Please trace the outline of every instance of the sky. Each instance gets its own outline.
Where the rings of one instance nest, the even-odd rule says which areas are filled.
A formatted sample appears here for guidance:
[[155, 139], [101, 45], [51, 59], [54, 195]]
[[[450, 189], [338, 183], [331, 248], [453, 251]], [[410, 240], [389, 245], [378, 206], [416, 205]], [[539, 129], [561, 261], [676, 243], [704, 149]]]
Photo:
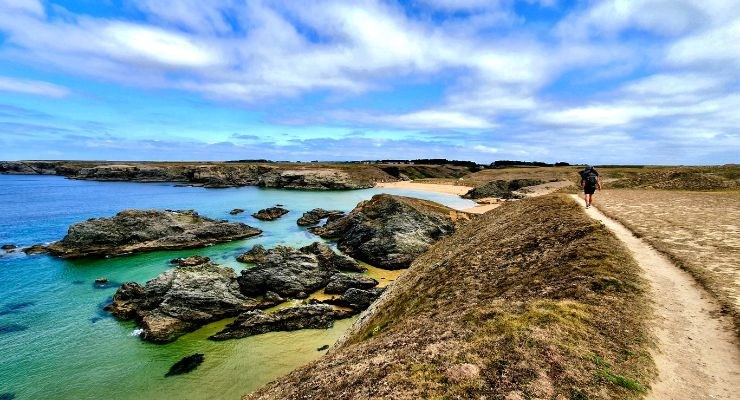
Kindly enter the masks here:
[[441, 158], [488, 162], [505, 159], [600, 164], [719, 164], [740, 162], [740, 0], [488, 0], [128, 0], [78, 0], [74, 1], [0, 0], [0, 160], [43, 159], [145, 160], [214, 160], [265, 159], [294, 161]]

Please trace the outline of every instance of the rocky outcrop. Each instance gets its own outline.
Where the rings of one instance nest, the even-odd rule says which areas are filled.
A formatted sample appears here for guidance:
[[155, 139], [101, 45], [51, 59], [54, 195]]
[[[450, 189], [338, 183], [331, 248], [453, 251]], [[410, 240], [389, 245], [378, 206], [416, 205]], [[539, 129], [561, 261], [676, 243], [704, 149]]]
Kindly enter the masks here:
[[180, 266], [195, 266], [204, 264], [209, 262], [211, 258], [204, 256], [195, 255], [185, 258], [177, 258], [170, 260], [170, 263]]
[[276, 170], [260, 175], [258, 186], [293, 189], [328, 190], [358, 189], [369, 188], [374, 186], [375, 182], [352, 176], [346, 172], [336, 169], [325, 168], [321, 169], [298, 169]]
[[0, 246], [0, 249], [6, 252], [14, 252], [17, 248], [17, 246], [12, 244], [7, 244]]
[[518, 199], [524, 197], [514, 192], [525, 187], [538, 185], [544, 183], [544, 181], [535, 179], [517, 179], [513, 180], [495, 180], [473, 188], [461, 197], [472, 199], [489, 198]]
[[334, 298], [324, 301], [325, 303], [344, 307], [348, 307], [354, 310], [359, 311], [366, 309], [382, 294], [385, 288], [373, 288], [366, 290], [355, 288], [349, 288], [338, 298]]
[[324, 289], [324, 293], [329, 294], [344, 294], [349, 288], [364, 289], [369, 289], [378, 285], [378, 281], [369, 277], [359, 274], [349, 274], [339, 273], [334, 275]]
[[267, 221], [271, 221], [277, 219], [281, 217], [290, 211], [281, 207], [270, 207], [265, 209], [260, 210], [257, 212], [252, 214], [253, 217], [262, 220]]
[[334, 275], [342, 271], [359, 271], [363, 269], [352, 259], [344, 255], [337, 254], [325, 244], [316, 242], [311, 245], [298, 249], [285, 246], [278, 246], [265, 252], [264, 256], [255, 259], [257, 266], [241, 271], [241, 275], [238, 280], [242, 293], [248, 296], [259, 296], [271, 291], [283, 297], [292, 298], [305, 298], [311, 293], [326, 286]]
[[332, 327], [334, 320], [348, 317], [352, 313], [344, 310], [338, 310], [328, 304], [309, 304], [280, 310], [273, 313], [265, 313], [261, 311], [254, 311], [243, 313], [233, 322], [228, 325], [221, 331], [208, 338], [212, 340], [224, 340], [240, 338], [276, 331], [291, 331], [303, 329], [326, 329]]
[[458, 224], [469, 219], [467, 214], [430, 201], [385, 194], [375, 195], [371, 200], [361, 202], [346, 216], [330, 222], [321, 227], [309, 228], [313, 232], [324, 238], [337, 240], [338, 249], [356, 258], [381, 268], [392, 269], [406, 268], [418, 256], [437, 240], [454, 232]]
[[244, 212], [246, 210], [242, 209], [237, 208], [233, 209], [228, 213], [231, 215], [236, 215]]
[[266, 300], [260, 301], [246, 297], [240, 292], [235, 272], [231, 269], [212, 264], [203, 264], [190, 267], [178, 267], [167, 271], [143, 285], [133, 282], [124, 283], [114, 295], [112, 303], [105, 308], [116, 317], [123, 320], [136, 320], [143, 330], [141, 339], [161, 343], [173, 341], [182, 334], [196, 329], [205, 324], [228, 317], [235, 316], [243, 312], [276, 305]]
[[340, 217], [344, 215], [344, 211], [334, 210], [327, 210], [320, 208], [316, 208], [306, 212], [296, 221], [299, 226], [310, 226], [315, 225], [319, 223], [321, 219], [335, 217]]
[[[206, 218], [193, 211], [125, 210], [110, 218], [96, 218], [71, 225], [66, 236], [60, 241], [51, 244], [45, 248], [51, 254], [64, 258], [117, 255], [153, 250], [194, 248], [259, 235], [261, 231], [242, 223], [234, 223]], [[30, 254], [34, 249], [30, 248], [23, 250]]]
[[244, 263], [255, 263], [264, 261], [265, 257], [267, 256], [268, 252], [263, 246], [258, 244], [251, 249], [245, 252], [240, 255], [236, 257], [237, 261]]

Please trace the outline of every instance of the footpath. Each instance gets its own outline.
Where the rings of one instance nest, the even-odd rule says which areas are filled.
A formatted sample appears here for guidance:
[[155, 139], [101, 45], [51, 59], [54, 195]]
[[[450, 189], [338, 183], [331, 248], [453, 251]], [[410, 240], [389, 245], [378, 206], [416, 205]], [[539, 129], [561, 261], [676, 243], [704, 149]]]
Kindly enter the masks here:
[[[608, 217], [593, 206], [584, 210], [590, 217], [603, 223], [629, 249], [644, 272], [645, 279], [650, 283], [654, 314], [652, 325], [657, 344], [652, 354], [658, 370], [658, 375], [647, 398], [659, 400], [700, 399], [740, 399], [740, 350], [729, 319], [721, 317], [719, 305], [690, 275], [672, 263], [665, 257], [618, 222]], [[571, 195], [582, 207], [585, 203], [578, 195]]]

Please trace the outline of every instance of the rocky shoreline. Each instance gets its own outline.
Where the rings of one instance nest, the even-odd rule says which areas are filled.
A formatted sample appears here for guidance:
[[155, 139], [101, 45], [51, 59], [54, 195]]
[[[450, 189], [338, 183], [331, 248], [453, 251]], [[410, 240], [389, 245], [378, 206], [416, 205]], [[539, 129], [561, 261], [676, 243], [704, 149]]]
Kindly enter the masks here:
[[192, 186], [200, 186], [212, 188], [247, 186], [309, 190], [338, 190], [361, 189], [374, 187], [377, 183], [390, 182], [413, 178], [458, 178], [470, 172], [467, 168], [448, 165], [403, 165], [391, 166], [379, 164], [321, 163], [259, 162], [144, 162], [80, 161], [32, 161], [0, 161], [0, 174], [49, 175], [58, 175], [72, 179], [106, 181], [157, 182], [169, 182]]

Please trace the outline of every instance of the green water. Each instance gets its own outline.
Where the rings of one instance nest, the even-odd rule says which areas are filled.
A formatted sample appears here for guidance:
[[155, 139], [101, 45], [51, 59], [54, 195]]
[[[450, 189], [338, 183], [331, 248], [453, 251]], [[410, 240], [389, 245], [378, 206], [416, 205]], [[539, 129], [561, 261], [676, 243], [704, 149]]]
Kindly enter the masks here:
[[[146, 282], [171, 267], [169, 259], [196, 254], [209, 256], [216, 262], [240, 270], [245, 266], [235, 261], [235, 256], [259, 243], [269, 247], [279, 244], [301, 246], [320, 239], [294, 223], [304, 211], [317, 207], [349, 211], [360, 201], [382, 191], [430, 199], [458, 208], [469, 207], [473, 203], [453, 196], [423, 192], [388, 189], [330, 192], [272, 190], [255, 188], [209, 189], [153, 184], [72, 181], [56, 177], [32, 176], [0, 176], [0, 244], [10, 243], [23, 246], [57, 240], [64, 235], [69, 224], [93, 217], [110, 216], [125, 208], [195, 209], [205, 216], [245, 222], [264, 231], [259, 237], [192, 250], [156, 252], [106, 259], [60, 260], [46, 255], [26, 256], [19, 252], [0, 255], [0, 394], [11, 393], [18, 399], [52, 398], [59, 399], [234, 399], [322, 355], [317, 348], [334, 342], [351, 323], [352, 319], [339, 321], [331, 329], [271, 333], [238, 340], [212, 342], [205, 339], [230, 321], [226, 320], [206, 326], [167, 345], [149, 344], [132, 335], [136, 327], [134, 323], [117, 321], [102, 310], [116, 288], [96, 289], [93, 280], [101, 276], [118, 283], [129, 281]], [[164, 378], [164, 374], [175, 361], [194, 352], [205, 353], [205, 361], [198, 369], [186, 375]], [[250, 212], [281, 203], [291, 212], [280, 220], [265, 222], [251, 218]], [[370, 274], [382, 282], [396, 279], [397, 273], [371, 269]], [[227, 214], [232, 208], [244, 208], [247, 212], [234, 216]]]

